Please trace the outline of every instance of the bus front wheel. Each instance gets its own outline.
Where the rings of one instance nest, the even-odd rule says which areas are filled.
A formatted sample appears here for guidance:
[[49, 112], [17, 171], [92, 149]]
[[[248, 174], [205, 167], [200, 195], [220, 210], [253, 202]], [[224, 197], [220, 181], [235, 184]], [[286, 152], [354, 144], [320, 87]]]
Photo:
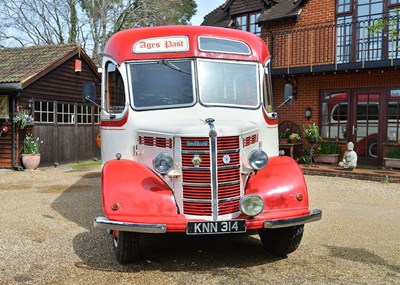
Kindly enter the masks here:
[[277, 256], [281, 256], [283, 257], [293, 252], [297, 249], [300, 244], [303, 234], [304, 229], [304, 225], [273, 229], [262, 229], [258, 230], [259, 235], [265, 249], [267, 251]]
[[139, 233], [119, 231], [112, 231], [113, 243], [113, 247], [116, 259], [121, 264], [126, 264], [131, 263], [137, 260], [139, 243]]

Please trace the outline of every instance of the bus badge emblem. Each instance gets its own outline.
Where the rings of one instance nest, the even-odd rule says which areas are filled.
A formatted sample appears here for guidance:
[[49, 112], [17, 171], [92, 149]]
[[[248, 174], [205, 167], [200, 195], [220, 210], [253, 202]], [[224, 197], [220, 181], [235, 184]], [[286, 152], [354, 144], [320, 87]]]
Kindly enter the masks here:
[[194, 155], [192, 159], [192, 164], [193, 162], [194, 167], [199, 167], [202, 161], [201, 157], [198, 155]]
[[226, 156], [225, 154], [222, 158], [223, 163], [226, 165], [228, 165], [230, 163], [231, 159], [231, 157], [230, 156], [226, 154]]

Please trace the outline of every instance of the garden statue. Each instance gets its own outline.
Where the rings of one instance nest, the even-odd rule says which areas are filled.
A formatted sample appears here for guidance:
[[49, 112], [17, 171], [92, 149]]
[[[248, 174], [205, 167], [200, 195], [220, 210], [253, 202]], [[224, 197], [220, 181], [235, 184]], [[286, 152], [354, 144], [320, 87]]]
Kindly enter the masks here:
[[351, 169], [351, 170], [357, 167], [357, 158], [358, 158], [357, 154], [354, 150], [354, 144], [351, 142], [350, 141], [347, 145], [347, 150], [344, 154], [343, 160], [340, 163], [339, 161], [339, 166], [343, 168], [344, 169]]

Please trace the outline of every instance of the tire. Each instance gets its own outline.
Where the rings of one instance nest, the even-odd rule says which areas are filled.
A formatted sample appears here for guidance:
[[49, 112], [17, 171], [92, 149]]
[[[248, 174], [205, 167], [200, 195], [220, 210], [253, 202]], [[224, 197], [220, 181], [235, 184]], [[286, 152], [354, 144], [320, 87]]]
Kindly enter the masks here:
[[120, 231], [113, 231], [112, 235], [113, 239], [113, 247], [115, 256], [117, 260], [120, 264], [126, 264], [131, 263], [137, 260], [138, 253], [139, 239], [139, 233], [128, 232]]
[[377, 156], [377, 152], [378, 144], [376, 139], [371, 139], [373, 140], [368, 141], [368, 157], [371, 157], [376, 158]]
[[300, 226], [286, 227], [288, 228], [266, 229], [259, 229], [258, 232], [261, 240], [266, 251], [267, 251], [277, 256], [285, 257], [288, 254], [292, 253], [297, 249], [300, 244], [303, 234], [304, 229], [304, 225], [298, 225]]

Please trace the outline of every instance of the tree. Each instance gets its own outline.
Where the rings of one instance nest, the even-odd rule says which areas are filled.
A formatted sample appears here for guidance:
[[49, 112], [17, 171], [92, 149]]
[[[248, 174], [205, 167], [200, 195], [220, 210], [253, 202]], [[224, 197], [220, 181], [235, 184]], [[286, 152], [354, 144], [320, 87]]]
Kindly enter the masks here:
[[18, 46], [64, 44], [71, 44], [80, 43], [86, 50], [91, 51], [95, 62], [99, 62], [99, 56], [108, 38], [113, 34], [123, 29], [150, 26], [188, 24], [191, 18], [196, 12], [197, 5], [194, 0], [70, 0], [65, 1], [60, 0], [0, 0], [0, 21], [2, 28], [0, 32], [0, 45], [9, 46]]
[[[389, 41], [394, 42], [396, 42], [399, 38], [400, 34], [399, 29], [399, 23], [400, 13], [399, 9], [393, 9], [393, 10], [392, 14], [388, 17], [387, 17], [380, 19], [375, 20], [372, 26], [368, 26], [369, 33], [372, 35], [380, 34], [381, 33], [385, 34], [385, 36], [388, 36]], [[397, 49], [400, 49], [400, 46], [396, 46]]]

